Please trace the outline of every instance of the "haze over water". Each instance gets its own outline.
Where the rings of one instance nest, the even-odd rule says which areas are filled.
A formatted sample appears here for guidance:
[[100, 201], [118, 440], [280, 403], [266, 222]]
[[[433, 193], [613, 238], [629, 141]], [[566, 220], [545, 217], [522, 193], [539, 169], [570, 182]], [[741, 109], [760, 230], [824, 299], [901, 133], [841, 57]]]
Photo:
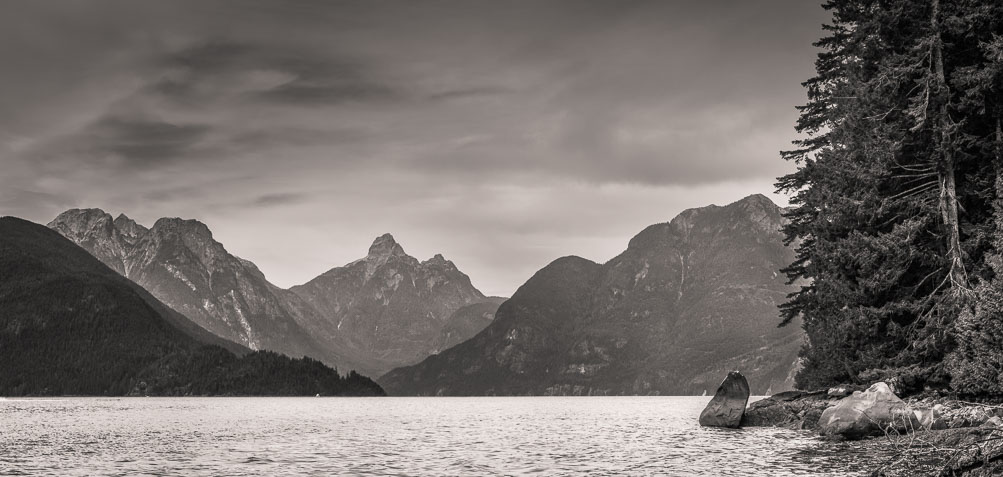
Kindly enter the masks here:
[[80, 398], [0, 400], [0, 475], [84, 476], [99, 475], [599, 475], [837, 475], [866, 471], [882, 456], [855, 451], [853, 445], [824, 442], [807, 432], [767, 428], [732, 430], [699, 428], [697, 416], [710, 397], [478, 397], [474, 398]]

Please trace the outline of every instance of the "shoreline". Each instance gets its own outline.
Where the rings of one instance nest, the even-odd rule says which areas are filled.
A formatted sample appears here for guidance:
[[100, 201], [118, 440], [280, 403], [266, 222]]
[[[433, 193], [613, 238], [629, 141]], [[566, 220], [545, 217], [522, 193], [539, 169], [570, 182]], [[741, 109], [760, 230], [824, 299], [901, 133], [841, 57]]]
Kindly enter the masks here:
[[[887, 477], [898, 476], [931, 475], [977, 477], [1003, 474], [1003, 403], [977, 403], [944, 396], [920, 396], [904, 399], [910, 409], [926, 411], [933, 410], [934, 420], [924, 428], [918, 428], [910, 432], [887, 431], [881, 435], [850, 441], [870, 452], [889, 455], [887, 462], [873, 469], [869, 475]], [[819, 435], [819, 419], [823, 411], [847, 396], [845, 386], [842, 390], [793, 391], [780, 393], [749, 404], [742, 421], [742, 427], [774, 427], [811, 431]], [[844, 439], [820, 436], [821, 440], [840, 441]]]

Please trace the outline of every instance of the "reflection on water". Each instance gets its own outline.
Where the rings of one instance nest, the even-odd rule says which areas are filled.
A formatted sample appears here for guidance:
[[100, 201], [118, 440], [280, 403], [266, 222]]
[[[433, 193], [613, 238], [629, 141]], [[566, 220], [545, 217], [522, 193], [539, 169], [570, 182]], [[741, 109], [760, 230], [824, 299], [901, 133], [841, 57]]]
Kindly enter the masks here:
[[0, 475], [88, 476], [93, 475], [568, 475], [577, 474], [692, 475], [840, 475], [872, 469], [870, 457], [852, 446], [824, 442], [805, 432], [763, 428], [731, 430], [699, 428], [697, 416], [710, 397], [503, 397], [487, 398], [79, 398], [0, 401]]

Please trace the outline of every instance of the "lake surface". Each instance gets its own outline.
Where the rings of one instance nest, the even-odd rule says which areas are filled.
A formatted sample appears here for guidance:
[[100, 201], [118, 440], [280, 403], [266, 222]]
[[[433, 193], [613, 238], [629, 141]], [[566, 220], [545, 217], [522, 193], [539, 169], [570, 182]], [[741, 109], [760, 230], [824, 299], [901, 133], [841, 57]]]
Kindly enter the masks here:
[[105, 475], [285, 476], [295, 475], [845, 475], [872, 469], [874, 456], [852, 446], [821, 441], [808, 432], [761, 428], [730, 430], [700, 428], [696, 418], [710, 397], [495, 397], [489, 398], [118, 398], [0, 399], [0, 475], [84, 476]]

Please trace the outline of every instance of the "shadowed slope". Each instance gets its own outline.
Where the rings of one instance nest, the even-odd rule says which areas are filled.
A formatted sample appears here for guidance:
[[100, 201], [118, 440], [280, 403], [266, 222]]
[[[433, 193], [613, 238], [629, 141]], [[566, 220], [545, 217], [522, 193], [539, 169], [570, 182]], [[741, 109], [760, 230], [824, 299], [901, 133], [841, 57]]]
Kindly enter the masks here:
[[235, 394], [299, 395], [308, 394], [381, 394], [382, 390], [366, 378], [355, 375], [344, 378], [315, 360], [295, 360], [270, 352], [250, 352], [245, 348], [218, 338], [177, 313], [73, 243], [41, 225], [10, 217], [0, 219], [0, 340], [0, 395], [120, 395], [130, 393], [170, 395]]
[[737, 366], [749, 379], [755, 393], [788, 389], [803, 334], [797, 325], [778, 330], [778, 305], [792, 289], [776, 271], [792, 261], [792, 251], [783, 245], [780, 229], [783, 220], [780, 208], [759, 194], [723, 207], [713, 206], [685, 211], [670, 222], [650, 226], [629, 241], [628, 249], [602, 266], [577, 258], [563, 258], [544, 268], [498, 309], [495, 320], [479, 335], [417, 365], [391, 371], [379, 379], [391, 394], [698, 394], [715, 389], [727, 366]]

